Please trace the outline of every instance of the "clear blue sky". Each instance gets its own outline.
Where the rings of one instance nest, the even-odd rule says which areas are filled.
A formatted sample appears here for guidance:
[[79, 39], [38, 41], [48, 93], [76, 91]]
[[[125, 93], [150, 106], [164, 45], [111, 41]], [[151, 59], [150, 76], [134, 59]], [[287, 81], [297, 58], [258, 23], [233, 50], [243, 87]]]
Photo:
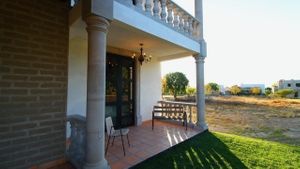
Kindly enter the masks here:
[[[254, 84], [261, 83], [269, 85], [281, 79], [300, 79], [300, 0], [203, 0], [204, 18], [204, 34], [208, 47], [207, 55], [205, 66], [205, 83], [214, 82], [228, 86], [235, 84], [248, 83]], [[162, 75], [169, 72], [180, 71], [186, 74], [189, 80], [191, 86], [195, 86], [195, 66], [189, 66], [183, 67], [180, 65], [194, 65], [194, 60], [191, 56], [180, 60], [175, 60], [162, 63]], [[194, 0], [173, 0], [193, 15], [194, 13]]]

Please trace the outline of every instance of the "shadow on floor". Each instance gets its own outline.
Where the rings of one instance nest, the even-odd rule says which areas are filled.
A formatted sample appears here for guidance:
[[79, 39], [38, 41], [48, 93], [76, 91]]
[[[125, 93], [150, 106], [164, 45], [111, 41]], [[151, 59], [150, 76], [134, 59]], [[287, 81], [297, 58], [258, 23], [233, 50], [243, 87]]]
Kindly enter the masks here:
[[133, 169], [153, 169], [166, 168], [170, 169], [175, 168], [181, 169], [186, 168], [186, 169], [195, 168], [201, 168], [210, 169], [221, 168], [246, 169], [247, 167], [243, 164], [239, 158], [234, 155], [224, 143], [213, 134], [208, 131], [197, 135], [184, 142], [179, 144], [148, 159], [130, 168]]

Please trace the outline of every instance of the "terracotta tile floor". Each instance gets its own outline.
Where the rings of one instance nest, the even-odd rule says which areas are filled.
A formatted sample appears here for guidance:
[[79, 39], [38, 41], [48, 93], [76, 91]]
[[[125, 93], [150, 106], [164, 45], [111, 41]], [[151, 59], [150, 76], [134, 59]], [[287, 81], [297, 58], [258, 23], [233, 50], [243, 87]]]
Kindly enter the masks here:
[[124, 156], [122, 147], [121, 138], [119, 137], [115, 139], [113, 146], [110, 144], [106, 157], [112, 169], [122, 169], [127, 168], [136, 164], [140, 162], [181, 142], [199, 133], [201, 131], [194, 129], [190, 128], [186, 131], [184, 127], [180, 125], [164, 122], [159, 121], [155, 121], [155, 127], [152, 132], [151, 125], [151, 121], [147, 121], [140, 126], [134, 126], [129, 128], [130, 130], [129, 134], [130, 148], [128, 145], [126, 137], [124, 137], [124, 141], [126, 156]]

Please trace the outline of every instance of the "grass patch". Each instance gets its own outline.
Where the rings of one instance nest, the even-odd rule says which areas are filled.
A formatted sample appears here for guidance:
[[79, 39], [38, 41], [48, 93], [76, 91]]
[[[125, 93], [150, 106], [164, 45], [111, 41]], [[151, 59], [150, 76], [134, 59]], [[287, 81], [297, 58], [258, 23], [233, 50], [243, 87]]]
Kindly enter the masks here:
[[262, 140], [215, 132], [206, 132], [196, 136], [165, 151], [131, 168], [134, 169], [161, 169], [159, 168], [171, 169], [212, 168], [233, 168], [237, 169], [252, 168], [300, 168], [300, 146], [294, 146]]

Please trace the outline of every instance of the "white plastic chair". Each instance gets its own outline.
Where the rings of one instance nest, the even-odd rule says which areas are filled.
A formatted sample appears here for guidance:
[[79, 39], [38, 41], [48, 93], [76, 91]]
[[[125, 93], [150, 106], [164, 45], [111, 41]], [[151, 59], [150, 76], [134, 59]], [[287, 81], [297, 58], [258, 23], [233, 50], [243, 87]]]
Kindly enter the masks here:
[[115, 137], [119, 137], [120, 135], [122, 143], [122, 144], [124, 155], [124, 156], [126, 155], [125, 150], [123, 138], [126, 134], [128, 143], [129, 147], [130, 145], [128, 136], [129, 130], [128, 128], [123, 128], [116, 130], [115, 131], [114, 126], [112, 120], [112, 118], [111, 117], [107, 117], [106, 120], [106, 129], [108, 137], [108, 138], [105, 154], [107, 154], [108, 149], [110, 141], [110, 138], [113, 137], [112, 145], [113, 145]]

